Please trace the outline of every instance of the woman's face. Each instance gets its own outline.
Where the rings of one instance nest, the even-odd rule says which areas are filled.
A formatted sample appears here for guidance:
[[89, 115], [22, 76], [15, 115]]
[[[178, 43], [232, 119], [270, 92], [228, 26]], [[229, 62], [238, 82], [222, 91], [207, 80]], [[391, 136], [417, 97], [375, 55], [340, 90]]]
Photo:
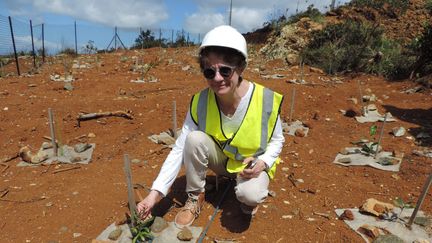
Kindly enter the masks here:
[[223, 60], [222, 56], [218, 55], [215, 53], [209, 53], [206, 59], [206, 64], [203, 72], [206, 79], [209, 87], [214, 91], [216, 95], [221, 97], [228, 95], [233, 94], [237, 88], [239, 84], [239, 76], [241, 75], [241, 71], [236, 67], [231, 66], [233, 65], [226, 64]]

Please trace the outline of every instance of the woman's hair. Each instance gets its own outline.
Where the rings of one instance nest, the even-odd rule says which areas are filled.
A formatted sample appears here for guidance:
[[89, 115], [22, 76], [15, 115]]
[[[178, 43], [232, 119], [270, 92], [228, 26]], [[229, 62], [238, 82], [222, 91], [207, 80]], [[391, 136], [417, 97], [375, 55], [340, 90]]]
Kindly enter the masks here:
[[234, 66], [242, 70], [246, 67], [246, 62], [245, 57], [241, 53], [234, 49], [225, 47], [215, 46], [207, 46], [201, 50], [198, 60], [201, 70], [203, 70], [204, 69], [206, 64], [206, 60], [210, 53], [213, 53], [222, 57], [222, 60], [229, 65]]

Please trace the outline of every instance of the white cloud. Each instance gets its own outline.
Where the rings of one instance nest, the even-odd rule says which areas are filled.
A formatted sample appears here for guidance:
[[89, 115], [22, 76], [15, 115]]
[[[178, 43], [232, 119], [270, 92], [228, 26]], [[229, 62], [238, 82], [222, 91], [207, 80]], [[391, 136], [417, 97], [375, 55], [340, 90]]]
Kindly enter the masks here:
[[73, 0], [69, 1], [59, 0], [4, 0], [10, 9], [11, 15], [22, 16], [32, 16], [37, 20], [42, 13], [51, 13], [70, 16], [77, 19], [85, 20], [109, 26], [116, 26], [126, 28], [139, 27], [137, 26], [148, 27], [159, 27], [159, 23], [169, 17], [163, 1], [153, 0], [124, 0], [120, 1], [112, 0]]

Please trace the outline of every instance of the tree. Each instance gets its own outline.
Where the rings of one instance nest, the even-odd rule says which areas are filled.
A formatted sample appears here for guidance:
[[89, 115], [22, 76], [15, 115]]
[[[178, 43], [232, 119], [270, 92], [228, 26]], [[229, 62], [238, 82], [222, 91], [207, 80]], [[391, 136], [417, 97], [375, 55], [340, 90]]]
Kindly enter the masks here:
[[148, 29], [144, 31], [142, 30], [139, 35], [135, 40], [135, 42], [133, 46], [132, 45], [132, 49], [142, 49], [154, 47], [159, 46], [163, 46], [164, 44], [165, 39], [156, 39], [151, 31], [151, 30]]

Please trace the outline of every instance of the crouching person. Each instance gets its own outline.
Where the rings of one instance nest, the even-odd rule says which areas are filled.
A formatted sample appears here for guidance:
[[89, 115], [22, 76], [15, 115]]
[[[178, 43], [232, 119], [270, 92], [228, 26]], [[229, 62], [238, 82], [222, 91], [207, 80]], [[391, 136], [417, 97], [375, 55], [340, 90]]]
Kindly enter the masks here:
[[185, 167], [186, 175], [186, 191], [188, 198], [184, 206], [175, 217], [175, 223], [179, 228], [191, 225], [200, 214], [204, 201], [206, 174], [209, 169], [220, 175], [236, 179], [235, 193], [243, 213], [252, 215], [257, 212], [258, 206], [267, 198], [269, 182], [274, 175], [284, 140], [279, 113], [283, 97], [279, 94], [258, 84], [242, 78], [243, 73], [247, 65], [247, 46], [244, 37], [236, 30], [229, 26], [219, 26], [208, 32], [204, 38], [199, 50], [199, 64], [208, 87], [193, 96], [188, 113], [183, 125], [181, 134], [176, 141], [175, 146], [165, 160], [148, 196], [137, 205], [138, 211], [145, 217], [150, 214], [152, 209], [167, 193], [178, 174], [183, 163]]

